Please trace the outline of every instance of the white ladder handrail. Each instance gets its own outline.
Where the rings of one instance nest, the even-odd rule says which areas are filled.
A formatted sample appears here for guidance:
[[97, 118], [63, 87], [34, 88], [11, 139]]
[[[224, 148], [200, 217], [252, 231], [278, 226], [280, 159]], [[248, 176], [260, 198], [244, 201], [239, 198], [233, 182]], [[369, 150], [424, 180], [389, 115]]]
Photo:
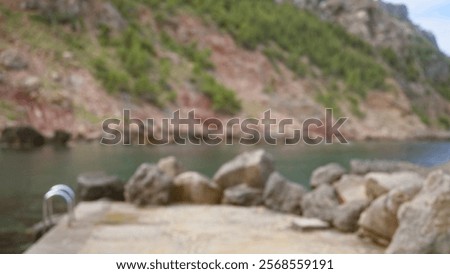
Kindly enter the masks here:
[[43, 222], [46, 227], [50, 227], [54, 224], [52, 219], [53, 211], [53, 207], [52, 198], [59, 197], [63, 198], [66, 203], [68, 214], [68, 226], [71, 226], [75, 219], [74, 211], [75, 201], [75, 194], [71, 188], [66, 185], [60, 185], [56, 185], [51, 188], [44, 196], [43, 205]]

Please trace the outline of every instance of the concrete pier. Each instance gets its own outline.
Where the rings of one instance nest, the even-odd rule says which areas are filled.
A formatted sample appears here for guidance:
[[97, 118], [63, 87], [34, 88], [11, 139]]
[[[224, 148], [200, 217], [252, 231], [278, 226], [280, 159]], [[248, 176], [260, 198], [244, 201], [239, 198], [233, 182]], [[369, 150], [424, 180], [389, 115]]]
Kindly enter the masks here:
[[26, 251], [26, 253], [209, 253], [328, 253], [332, 254], [349, 253], [381, 253], [385, 250], [359, 238], [354, 234], [344, 234], [332, 229], [320, 231], [304, 232], [293, 230], [291, 226], [296, 216], [277, 213], [261, 207], [248, 208], [218, 205], [212, 206], [178, 205], [162, 207], [138, 208], [126, 203], [101, 201], [97, 202], [83, 202], [75, 208], [76, 221], [74, 225], [69, 227], [64, 219], [48, 233]]

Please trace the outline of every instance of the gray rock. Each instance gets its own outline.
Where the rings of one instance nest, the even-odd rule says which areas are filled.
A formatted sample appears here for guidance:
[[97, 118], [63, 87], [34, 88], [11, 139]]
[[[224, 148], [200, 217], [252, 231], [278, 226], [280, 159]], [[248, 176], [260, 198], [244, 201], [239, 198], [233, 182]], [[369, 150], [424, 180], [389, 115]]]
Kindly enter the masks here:
[[251, 187], [258, 188], [264, 188], [266, 182], [271, 173], [274, 171], [274, 165], [272, 156], [262, 149], [250, 152], [245, 152], [239, 155], [230, 161], [221, 166], [214, 176], [214, 181], [223, 189], [244, 183]]
[[304, 196], [306, 192], [305, 188], [300, 184], [291, 182], [282, 176], [278, 172], [274, 172], [269, 178], [263, 193], [263, 198], [265, 206], [273, 210], [288, 213], [302, 215], [302, 201]]
[[155, 165], [146, 163], [140, 165], [134, 174], [129, 180], [125, 186], [125, 200], [138, 206], [155, 205], [164, 205], [169, 203], [170, 196], [170, 192], [172, 185], [172, 180], [162, 171]]
[[319, 219], [313, 218], [306, 218], [300, 217], [295, 219], [294, 219], [292, 223], [292, 228], [296, 230], [299, 230], [305, 232], [317, 230], [321, 230], [328, 229], [330, 228], [330, 224]]
[[427, 63], [425, 64], [424, 65], [424, 70], [426, 78], [431, 81], [440, 83], [444, 83], [449, 80], [450, 76], [450, 69], [449, 65], [446, 61], [447, 56], [441, 53], [435, 52], [432, 56], [428, 57]]
[[315, 188], [323, 184], [331, 184], [337, 181], [341, 178], [341, 176], [345, 174], [346, 170], [340, 165], [336, 163], [331, 163], [324, 166], [322, 166], [314, 170], [311, 177], [310, 183], [313, 188]]
[[403, 4], [396, 4], [386, 3], [382, 1], [378, 1], [379, 6], [388, 13], [392, 16], [393, 16], [401, 20], [409, 22], [409, 15], [408, 8]]
[[27, 149], [39, 147], [45, 145], [45, 139], [43, 135], [38, 132], [38, 131], [31, 127], [25, 126], [21, 126], [17, 127], [8, 127], [3, 130], [1, 135], [0, 142], [9, 148], [20, 149]]
[[105, 26], [114, 31], [120, 31], [126, 28], [127, 26], [127, 22], [116, 8], [116, 7], [109, 2], [106, 2], [101, 4], [101, 8], [98, 12], [97, 24], [101, 26]]
[[157, 164], [158, 168], [164, 172], [170, 177], [174, 178], [180, 174], [184, 171], [184, 168], [180, 162], [173, 156], [171, 156], [160, 159]]
[[175, 177], [173, 187], [171, 191], [171, 198], [173, 202], [182, 203], [205, 204], [216, 204], [220, 203], [222, 196], [222, 192], [220, 188], [207, 177], [196, 172], [185, 172]]
[[[439, 49], [439, 48], [436, 37], [433, 33], [427, 30], [422, 29], [420, 26], [417, 25], [415, 26], [418, 33], [419, 33], [435, 47], [435, 49]], [[448, 65], [446, 69], [447, 70], [446, 73], [448, 73]]]
[[425, 176], [429, 173], [429, 169], [424, 167], [420, 166], [407, 162], [398, 161], [380, 160], [351, 160], [350, 163], [351, 168], [350, 169], [352, 174], [363, 175], [373, 172], [391, 173], [396, 172], [403, 172], [408, 171], [415, 172], [423, 176]]
[[365, 181], [364, 177], [356, 175], [343, 175], [339, 181], [333, 185], [335, 188], [338, 196], [340, 200], [344, 203], [355, 201], [368, 200], [368, 198], [366, 194], [366, 190]]
[[6, 78], [5, 74], [0, 71], [0, 84], [2, 84], [6, 82]]
[[359, 223], [360, 229], [359, 233], [363, 236], [366, 236], [375, 242], [382, 245], [387, 246], [392, 238], [398, 226], [397, 211], [402, 204], [411, 200], [418, 192], [421, 188], [421, 185], [416, 185], [402, 185], [391, 190], [386, 194], [382, 195], [372, 202], [368, 209], [362, 213]]
[[374, 242], [383, 246], [387, 246], [388, 245], [398, 226], [398, 223], [395, 212], [391, 212], [385, 205], [387, 200], [387, 194], [386, 194], [379, 197], [372, 202], [368, 209], [363, 212], [358, 222], [360, 228], [358, 232], [362, 237], [366, 237], [370, 239]]
[[333, 187], [329, 185], [322, 185], [312, 191], [304, 195], [302, 203], [303, 215], [310, 218], [318, 218], [324, 221], [331, 223], [333, 219], [334, 215], [334, 210], [339, 206], [339, 202], [338, 197]]
[[8, 49], [3, 51], [0, 53], [0, 64], [4, 66], [6, 69], [13, 70], [22, 70], [27, 68], [28, 67], [28, 63], [25, 59], [17, 50], [12, 49]]
[[368, 204], [367, 200], [362, 200], [358, 201], [354, 199], [353, 201], [343, 204], [337, 207], [334, 213], [333, 222], [332, 222], [334, 227], [343, 232], [354, 232], [358, 230], [358, 221], [362, 212], [367, 208]]
[[425, 179], [417, 173], [413, 172], [396, 172], [391, 174], [385, 173], [370, 173], [365, 176], [365, 184], [367, 196], [371, 201], [395, 188], [406, 185], [411, 186], [421, 187]]
[[395, 188], [389, 191], [387, 194], [386, 205], [385, 203], [386, 208], [392, 212], [398, 212], [399, 209], [402, 204], [411, 200], [418, 194], [421, 189], [422, 189], [423, 185], [422, 183], [418, 184], [406, 184]]
[[26, 76], [22, 81], [20, 85], [23, 88], [28, 92], [32, 92], [37, 91], [41, 88], [42, 84], [42, 83], [39, 77], [33, 76]]
[[398, 211], [399, 226], [386, 253], [417, 253], [421, 254], [432, 253], [437, 253], [450, 254], [450, 176], [440, 171], [435, 171], [428, 177], [424, 186], [414, 199], [402, 205]]
[[224, 195], [222, 201], [223, 204], [228, 204], [240, 206], [258, 206], [263, 204], [263, 190], [249, 187], [245, 184], [241, 184], [227, 189], [224, 191]]
[[[82, 88], [86, 81], [84, 77], [82, 75], [76, 74], [75, 73], [70, 75], [69, 76], [66, 81], [67, 81], [67, 85], [69, 88], [73, 88], [75, 90], [80, 90], [80, 88]], [[65, 60], [67, 56], [68, 59], [73, 57], [68, 57], [73, 55], [69, 52], [64, 52], [64, 56]], [[66, 56], [66, 53], [68, 55]]]
[[124, 183], [118, 177], [113, 175], [109, 175], [104, 172], [91, 172], [80, 174], [77, 178], [77, 191], [81, 201], [92, 201], [105, 198], [116, 201], [124, 201]]

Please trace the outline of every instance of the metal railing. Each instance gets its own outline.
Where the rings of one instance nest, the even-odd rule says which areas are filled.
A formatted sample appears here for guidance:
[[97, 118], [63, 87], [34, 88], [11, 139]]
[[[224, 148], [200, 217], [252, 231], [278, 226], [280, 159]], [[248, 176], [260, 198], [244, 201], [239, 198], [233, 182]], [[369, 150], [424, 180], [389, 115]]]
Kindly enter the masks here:
[[44, 226], [50, 228], [56, 223], [52, 220], [54, 210], [53, 209], [53, 197], [61, 197], [65, 201], [67, 209], [68, 217], [68, 226], [71, 226], [75, 220], [74, 210], [75, 204], [75, 194], [73, 190], [69, 186], [61, 184], [59, 184], [50, 188], [50, 190], [44, 195], [43, 206], [43, 220]]

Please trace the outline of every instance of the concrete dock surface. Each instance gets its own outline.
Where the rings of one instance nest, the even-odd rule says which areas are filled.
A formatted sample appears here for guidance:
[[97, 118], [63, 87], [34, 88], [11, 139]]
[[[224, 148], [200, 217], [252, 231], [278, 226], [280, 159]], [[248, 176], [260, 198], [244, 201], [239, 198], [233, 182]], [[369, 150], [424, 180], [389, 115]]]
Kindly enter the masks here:
[[48, 253], [52, 254], [69, 253], [98, 253], [103, 254], [118, 253], [133, 254], [137, 253], [150, 254], [177, 253], [319, 253], [335, 254], [348, 253], [380, 253], [385, 252], [383, 248], [361, 239], [354, 234], [345, 234], [332, 229], [307, 232], [299, 231], [292, 229], [292, 222], [297, 216], [273, 212], [262, 207], [240, 207], [220, 205], [215, 206], [207, 205], [175, 205], [160, 207], [137, 208], [130, 204], [118, 202], [98, 201], [96, 202], [81, 202], [75, 209], [76, 221], [70, 228], [64, 219], [49, 232], [26, 251], [26, 253]]

